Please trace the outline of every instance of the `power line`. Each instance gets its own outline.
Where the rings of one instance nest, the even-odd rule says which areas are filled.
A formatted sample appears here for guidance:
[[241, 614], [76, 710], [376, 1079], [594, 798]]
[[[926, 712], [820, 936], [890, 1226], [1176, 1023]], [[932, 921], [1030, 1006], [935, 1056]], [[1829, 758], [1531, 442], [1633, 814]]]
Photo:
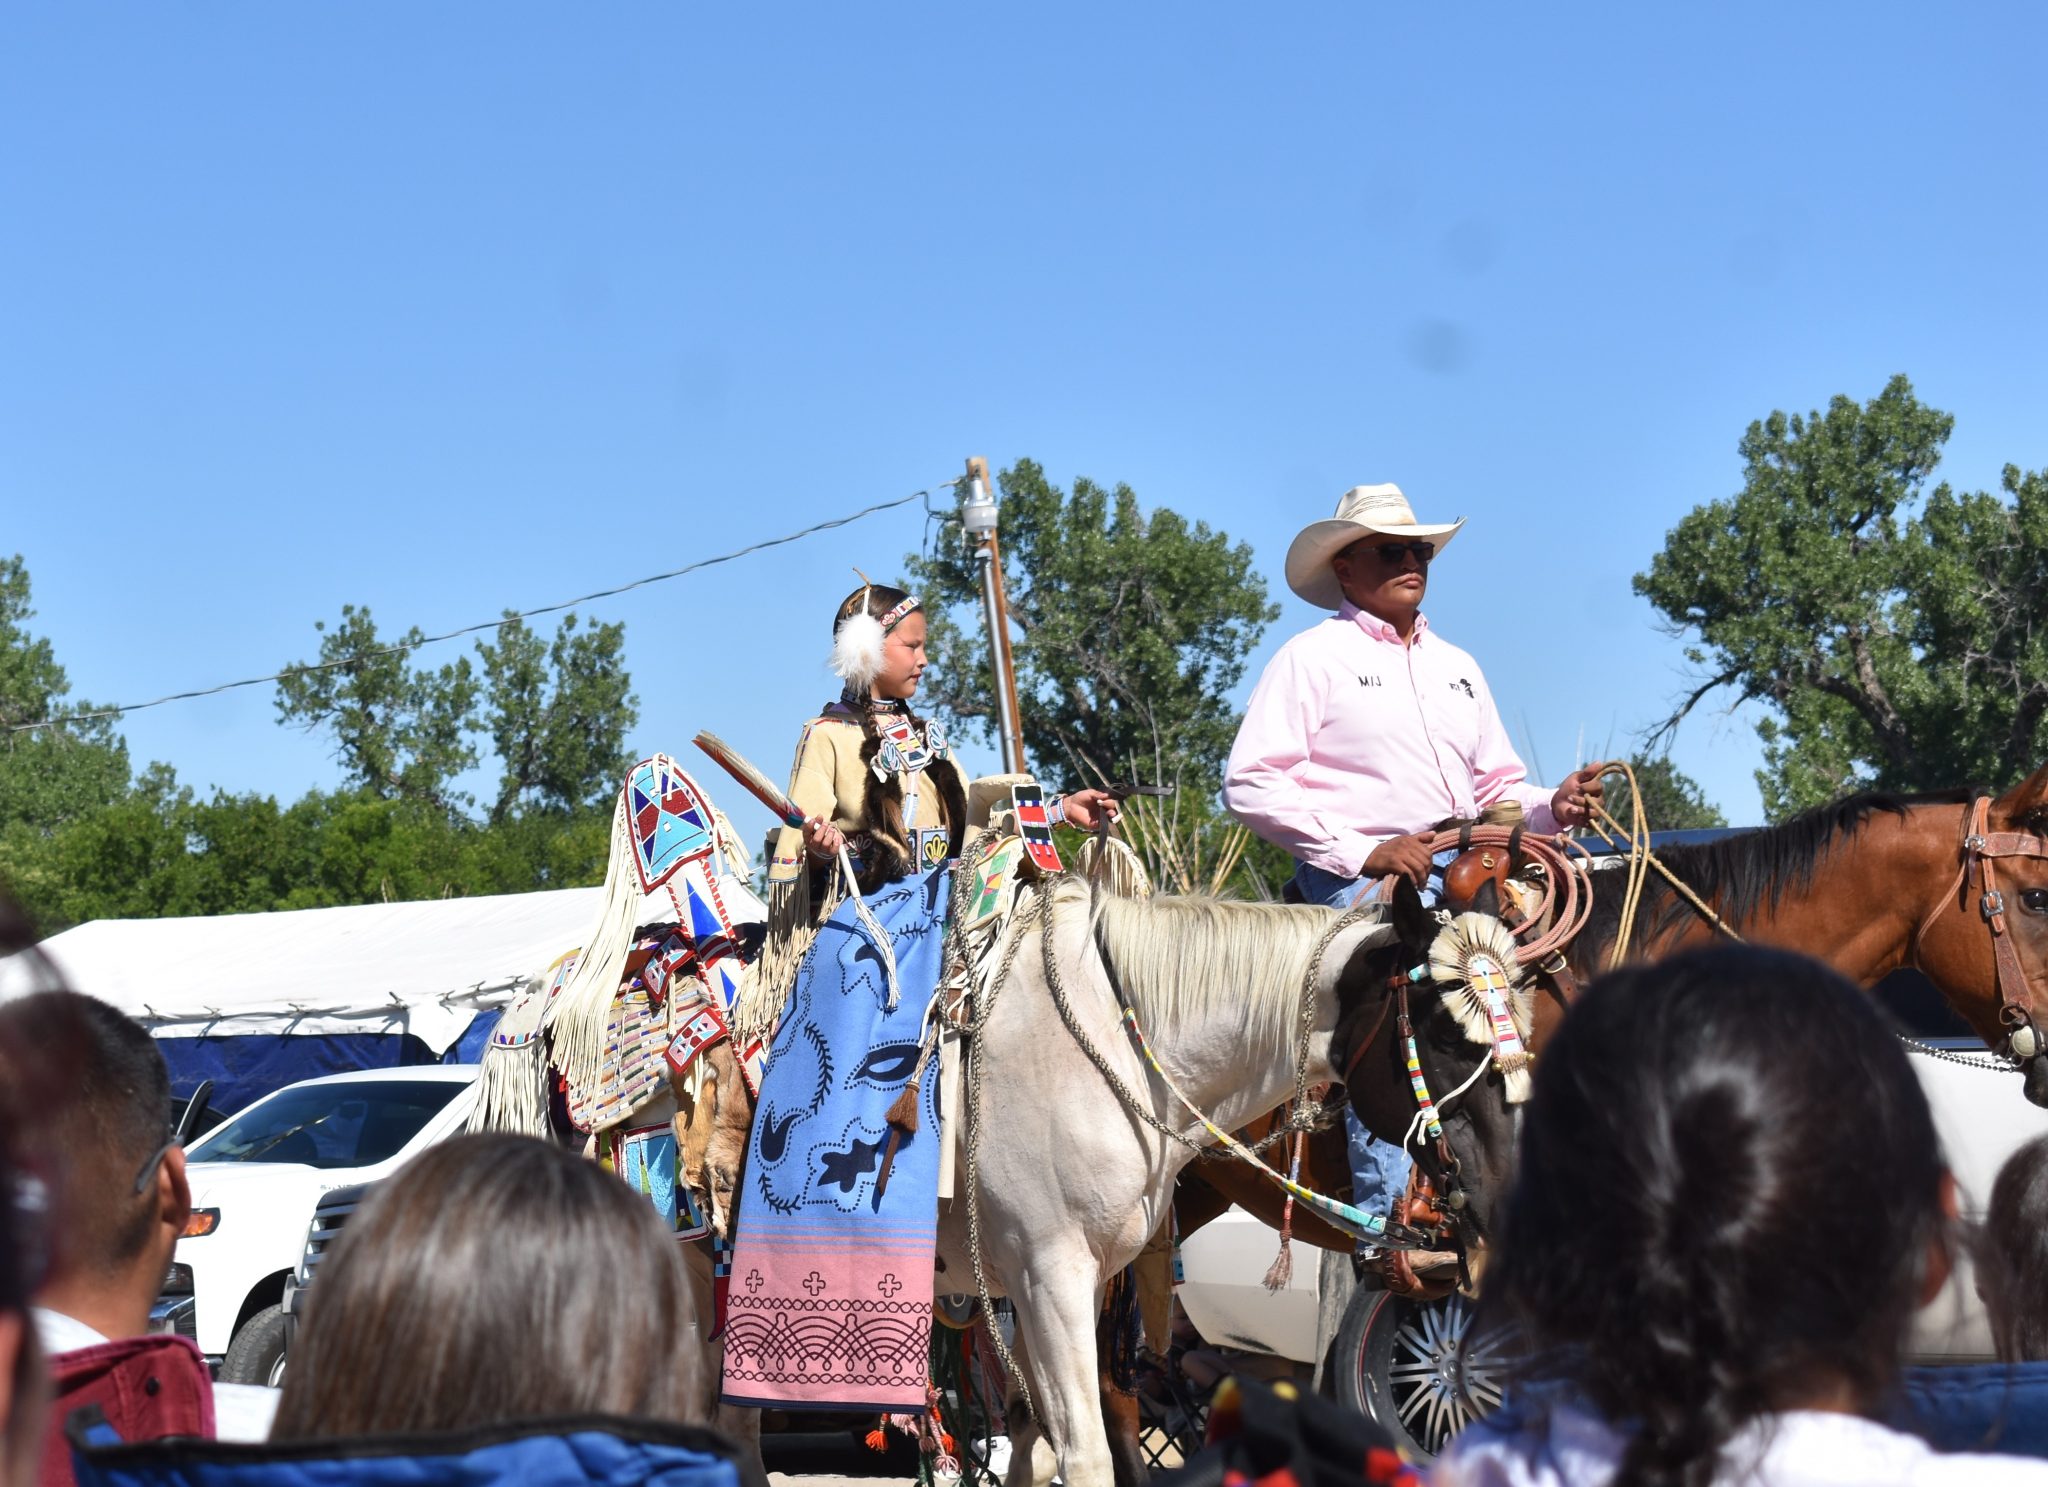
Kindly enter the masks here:
[[407, 652], [421, 647], [503, 627], [513, 622], [553, 613], [670, 580], [853, 523], [877, 513], [927, 498], [927, 515], [932, 515], [927, 497], [958, 485], [963, 475], [898, 498], [871, 505], [846, 515], [820, 522], [790, 534], [764, 540], [672, 570], [560, 602], [508, 614], [500, 618], [365, 651], [336, 661], [289, 667], [277, 673], [166, 695], [149, 701], [74, 713], [46, 720], [8, 725], [4, 730], [8, 734], [30, 732], [85, 721], [110, 718], [179, 701], [211, 696], [242, 688], [273, 683], [290, 676], [311, 674], [356, 665], [370, 659]]

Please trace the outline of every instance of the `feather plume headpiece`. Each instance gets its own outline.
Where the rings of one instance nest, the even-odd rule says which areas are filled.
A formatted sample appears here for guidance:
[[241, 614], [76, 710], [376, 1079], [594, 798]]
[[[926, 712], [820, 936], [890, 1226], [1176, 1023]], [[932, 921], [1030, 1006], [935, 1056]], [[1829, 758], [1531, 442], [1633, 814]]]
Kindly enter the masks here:
[[1494, 916], [1468, 912], [1454, 917], [1433, 941], [1428, 956], [1431, 978], [1442, 987], [1440, 995], [1470, 1041], [1494, 1048], [1493, 1064], [1503, 1075], [1508, 1103], [1525, 1102], [1531, 1090], [1530, 1058], [1525, 1040], [1532, 1014], [1532, 995], [1526, 986], [1517, 986], [1519, 976], [1513, 932]]
[[832, 671], [851, 688], [864, 694], [882, 670], [886, 635], [922, 605], [916, 597], [907, 597], [878, 619], [868, 611], [865, 589], [857, 608], [836, 625], [829, 664]]

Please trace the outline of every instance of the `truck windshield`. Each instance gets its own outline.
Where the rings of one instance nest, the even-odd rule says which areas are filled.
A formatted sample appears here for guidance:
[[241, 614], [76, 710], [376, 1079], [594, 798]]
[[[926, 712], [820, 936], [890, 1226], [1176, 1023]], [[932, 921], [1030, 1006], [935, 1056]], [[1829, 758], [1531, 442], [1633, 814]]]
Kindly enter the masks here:
[[293, 1163], [319, 1168], [348, 1168], [375, 1164], [396, 1155], [465, 1085], [448, 1081], [398, 1081], [371, 1083], [318, 1084], [289, 1089], [217, 1127], [188, 1151], [189, 1162]]

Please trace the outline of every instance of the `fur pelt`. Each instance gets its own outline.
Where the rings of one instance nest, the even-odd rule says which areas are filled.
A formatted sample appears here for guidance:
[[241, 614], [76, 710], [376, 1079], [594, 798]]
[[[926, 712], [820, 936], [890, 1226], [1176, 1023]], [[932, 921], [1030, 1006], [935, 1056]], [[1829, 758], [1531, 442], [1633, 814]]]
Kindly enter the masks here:
[[[872, 767], [864, 770], [864, 816], [872, 842], [859, 877], [859, 888], [865, 896], [913, 871], [911, 846], [903, 815], [903, 790], [900, 778], [878, 779]], [[948, 857], [958, 857], [962, 850], [967, 819], [966, 792], [958, 770], [950, 759], [934, 759], [924, 770], [925, 779], [938, 790], [945, 812], [949, 840]], [[882, 741], [870, 732], [862, 744], [862, 764], [871, 766]]]

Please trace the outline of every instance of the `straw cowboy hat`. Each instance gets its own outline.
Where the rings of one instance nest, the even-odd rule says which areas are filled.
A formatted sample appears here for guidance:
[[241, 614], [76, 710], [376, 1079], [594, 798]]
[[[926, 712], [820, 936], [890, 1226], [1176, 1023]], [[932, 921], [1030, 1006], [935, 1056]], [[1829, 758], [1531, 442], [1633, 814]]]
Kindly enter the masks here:
[[1285, 562], [1285, 580], [1297, 595], [1318, 608], [1335, 611], [1344, 603], [1344, 596], [1331, 562], [1338, 552], [1362, 538], [1373, 536], [1431, 541], [1439, 554], [1465, 523], [1462, 517], [1448, 524], [1419, 524], [1405, 495], [1396, 484], [1355, 486], [1341, 496], [1333, 519], [1315, 522], [1304, 528], [1291, 543]]

